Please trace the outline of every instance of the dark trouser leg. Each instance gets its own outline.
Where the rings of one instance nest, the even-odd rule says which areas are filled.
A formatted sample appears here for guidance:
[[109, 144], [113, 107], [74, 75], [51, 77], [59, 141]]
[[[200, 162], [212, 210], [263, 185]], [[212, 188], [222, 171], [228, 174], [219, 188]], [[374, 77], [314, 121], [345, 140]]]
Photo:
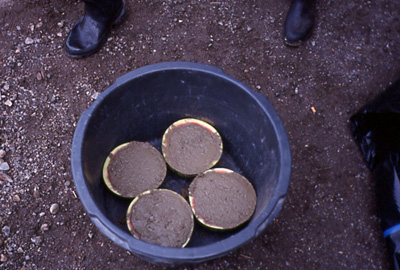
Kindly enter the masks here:
[[315, 23], [315, 9], [314, 5], [315, 0], [292, 0], [290, 8], [286, 18], [285, 27], [285, 35], [284, 40], [287, 45], [293, 46], [297, 46], [301, 45], [304, 40], [309, 36]]
[[117, 24], [121, 19], [125, 11], [125, 8], [123, 0], [84, 0], [85, 6], [85, 13], [83, 17], [79, 19], [72, 29], [66, 41], [65, 48], [67, 55], [74, 58], [79, 58], [90, 55], [99, 50], [106, 40], [112, 25]]

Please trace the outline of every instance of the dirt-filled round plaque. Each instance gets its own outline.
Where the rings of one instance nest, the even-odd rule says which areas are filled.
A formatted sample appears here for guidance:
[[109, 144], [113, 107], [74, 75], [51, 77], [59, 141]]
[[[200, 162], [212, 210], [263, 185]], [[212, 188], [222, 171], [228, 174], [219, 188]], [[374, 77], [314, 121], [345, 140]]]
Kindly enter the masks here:
[[189, 241], [193, 231], [194, 225], [194, 218], [189, 203], [179, 194], [167, 189], [154, 189], [156, 190], [147, 191], [135, 198], [131, 203], [127, 212], [127, 226], [133, 236], [141, 240], [154, 244], [167, 247], [185, 247]]
[[147, 190], [158, 188], [162, 183], [166, 175], [167, 167], [164, 159], [160, 152], [149, 143], [145, 142], [133, 141], [121, 145], [117, 147], [110, 153], [105, 162], [103, 169], [103, 179], [108, 188], [117, 195], [127, 198], [133, 198]]

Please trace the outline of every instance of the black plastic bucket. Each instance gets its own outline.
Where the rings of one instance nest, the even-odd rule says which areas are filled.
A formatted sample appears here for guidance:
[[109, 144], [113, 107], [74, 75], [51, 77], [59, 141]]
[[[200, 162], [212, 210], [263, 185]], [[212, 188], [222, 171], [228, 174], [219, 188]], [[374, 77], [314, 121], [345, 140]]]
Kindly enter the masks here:
[[[99, 96], [89, 109], [83, 112], [75, 131], [72, 147], [72, 170], [77, 192], [88, 214], [99, 230], [116, 243], [140, 257], [152, 263], [174, 266], [181, 264], [201, 262], [222, 256], [244, 244], [260, 234], [279, 212], [285, 198], [290, 179], [291, 163], [289, 143], [283, 126], [276, 112], [265, 98], [237, 80], [225, 74], [221, 69], [208, 65], [184, 62], [167, 62], [147, 66], [133, 71], [119, 78]], [[255, 212], [251, 220], [239, 228], [225, 232], [209, 231], [197, 223], [190, 243], [184, 248], [171, 248], [158, 246], [141, 241], [131, 236], [125, 223], [125, 214], [130, 201], [113, 195], [102, 182], [102, 166], [107, 156], [116, 145], [133, 140], [151, 142], [157, 149], [161, 148], [161, 137], [170, 124], [187, 116], [207, 121], [215, 127], [222, 136], [224, 147], [223, 155], [216, 167], [226, 167], [242, 174], [252, 183], [257, 193], [257, 204]], [[191, 180], [182, 178], [169, 171], [162, 187], [174, 190], [179, 193], [189, 185]]]

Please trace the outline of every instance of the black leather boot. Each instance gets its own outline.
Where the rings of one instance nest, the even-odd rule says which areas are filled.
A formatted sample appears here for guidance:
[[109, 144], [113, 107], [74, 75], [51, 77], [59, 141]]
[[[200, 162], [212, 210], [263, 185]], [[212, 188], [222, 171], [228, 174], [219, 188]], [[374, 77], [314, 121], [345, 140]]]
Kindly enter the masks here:
[[123, 0], [84, 0], [85, 4], [85, 14], [74, 25], [66, 41], [65, 48], [67, 55], [73, 58], [79, 58], [91, 55], [101, 48], [101, 47], [107, 39], [109, 33], [112, 26], [118, 24], [122, 19], [125, 12], [125, 5]]
[[286, 18], [285, 26], [284, 41], [287, 45], [293, 46], [297, 46], [301, 45], [306, 38], [310, 35], [313, 27], [315, 23], [315, 13], [313, 4], [314, 0], [292, 0], [290, 8]]

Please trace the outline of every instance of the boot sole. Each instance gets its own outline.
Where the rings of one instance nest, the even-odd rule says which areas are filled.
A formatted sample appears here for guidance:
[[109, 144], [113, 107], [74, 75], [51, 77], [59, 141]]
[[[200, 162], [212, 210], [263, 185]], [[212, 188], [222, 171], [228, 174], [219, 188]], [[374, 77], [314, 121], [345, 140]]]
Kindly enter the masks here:
[[301, 39], [296, 41], [292, 41], [292, 42], [288, 40], [286, 36], [284, 36], [283, 40], [285, 44], [286, 45], [292, 47], [298, 47], [303, 44], [307, 40], [311, 37], [314, 30], [314, 26], [305, 37]]

